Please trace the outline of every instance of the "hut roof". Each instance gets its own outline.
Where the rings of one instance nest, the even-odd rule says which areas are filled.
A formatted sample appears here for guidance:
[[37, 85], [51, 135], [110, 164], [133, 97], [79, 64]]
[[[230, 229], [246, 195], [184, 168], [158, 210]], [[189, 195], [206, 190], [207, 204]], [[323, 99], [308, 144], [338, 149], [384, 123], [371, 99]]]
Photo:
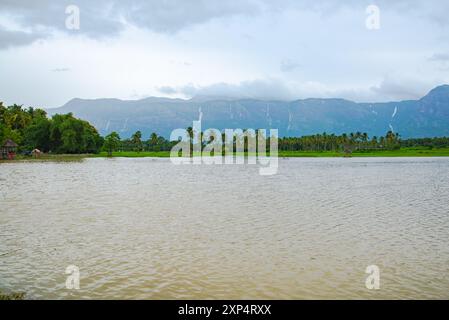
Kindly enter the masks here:
[[18, 147], [18, 146], [15, 142], [10, 139], [8, 139], [4, 142], [6, 143], [2, 146], [5, 147]]

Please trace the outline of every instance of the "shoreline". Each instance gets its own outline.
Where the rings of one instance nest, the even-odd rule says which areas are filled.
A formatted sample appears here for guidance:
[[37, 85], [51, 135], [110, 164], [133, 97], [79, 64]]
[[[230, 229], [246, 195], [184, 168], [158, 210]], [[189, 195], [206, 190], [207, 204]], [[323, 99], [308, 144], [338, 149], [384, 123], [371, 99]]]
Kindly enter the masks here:
[[[398, 157], [449, 157], [449, 148], [434, 149], [416, 148], [404, 148], [399, 150], [354, 152], [349, 156], [341, 152], [329, 151], [315, 152], [317, 151], [279, 151], [278, 156], [280, 158], [355, 158]], [[45, 154], [38, 158], [19, 156], [14, 160], [0, 160], [0, 163], [29, 162], [48, 162], [46, 161], [62, 162], [81, 161], [88, 158], [110, 158], [105, 151], [98, 154]], [[143, 152], [128, 151], [124, 152], [113, 152], [112, 158], [170, 158], [170, 151], [164, 151], [152, 152], [145, 151]]]

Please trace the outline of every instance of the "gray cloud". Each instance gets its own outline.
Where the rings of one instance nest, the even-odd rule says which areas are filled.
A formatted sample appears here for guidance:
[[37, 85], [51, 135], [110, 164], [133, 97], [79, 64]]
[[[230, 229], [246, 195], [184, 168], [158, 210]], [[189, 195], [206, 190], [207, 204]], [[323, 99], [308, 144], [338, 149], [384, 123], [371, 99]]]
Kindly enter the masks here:
[[57, 68], [50, 70], [53, 72], [66, 72], [70, 71], [70, 69], [68, 68], [63, 67], [65, 68]]
[[122, 12], [125, 12], [125, 16], [128, 23], [132, 24], [158, 32], [175, 32], [189, 26], [206, 22], [212, 19], [241, 14], [251, 14], [260, 10], [257, 1], [239, 0], [229, 0], [225, 1], [217, 0], [202, 0], [180, 1], [173, 0], [161, 1], [154, 0], [150, 1], [143, 1], [133, 0], [131, 4], [121, 5]]
[[[74, 34], [83, 34], [93, 38], [117, 35], [128, 24], [158, 32], [172, 33], [189, 26], [206, 22], [212, 19], [239, 14], [253, 14], [259, 10], [258, 1], [240, 0], [230, 0], [226, 1], [216, 0], [192, 0], [188, 1], [170, 0], [130, 0], [126, 1], [110, 0], [98, 0], [94, 1], [82, 0], [43, 0], [39, 1], [29, 0], [2, 0], [0, 4], [0, 12], [14, 18], [22, 27], [34, 30], [38, 27]], [[80, 9], [81, 22], [79, 30], [66, 30], [65, 23], [67, 16], [65, 10], [68, 5], [77, 5]], [[32, 43], [31, 39], [25, 41], [23, 36], [15, 31], [3, 29], [1, 38], [3, 47]], [[31, 38], [35, 39], [43, 37], [42, 33], [32, 32]]]
[[[303, 10], [316, 11], [328, 15], [348, 7], [355, 8], [364, 14], [363, 8], [368, 4], [353, 0], [342, 1], [328, 0], [315, 1], [311, 0], [281, 0], [274, 2], [270, 0], [177, 0], [98, 0], [94, 1], [82, 0], [1, 0], [0, 5], [0, 12], [11, 17], [25, 28], [35, 30], [39, 27], [70, 33], [87, 35], [94, 38], [117, 35], [128, 24], [156, 32], [171, 33], [179, 31], [187, 27], [204, 23], [214, 19], [238, 15], [256, 15], [263, 12], [281, 12], [285, 10]], [[416, 12], [416, 17], [424, 17], [443, 25], [448, 25], [446, 14], [449, 10], [449, 2], [442, 0], [431, 0], [424, 3], [417, 0], [398, 0], [394, 1], [378, 0], [378, 4], [382, 10], [411, 11]], [[15, 31], [4, 31], [1, 47], [31, 43], [32, 39], [41, 38], [48, 35], [36, 31], [25, 41], [26, 36]], [[71, 4], [79, 6], [81, 13], [81, 29], [77, 31], [70, 31], [65, 28], [66, 13], [65, 8]]]
[[394, 79], [390, 77], [386, 77], [378, 86], [371, 87], [371, 91], [376, 95], [377, 95], [377, 99], [390, 100], [413, 100], [422, 98], [423, 96], [433, 85], [418, 80], [402, 79]]
[[280, 70], [283, 72], [291, 72], [298, 68], [299, 66], [299, 64], [292, 60], [288, 59], [284, 59], [283, 61], [282, 59], [280, 66]]
[[176, 88], [168, 86], [162, 86], [157, 88], [156, 88], [159, 92], [168, 95], [173, 95], [179, 93], [179, 92]]
[[449, 53], [435, 53], [431, 58], [430, 56], [429, 61], [446, 62], [448, 62], [449, 60]]
[[[184, 96], [207, 95], [287, 100], [312, 97], [341, 97], [358, 101], [377, 101], [411, 99], [419, 97], [434, 85], [448, 82], [448, 28], [444, 21], [436, 22], [432, 17], [445, 15], [449, 9], [449, 1], [431, 0], [425, 2], [414, 0], [375, 0], [381, 10], [381, 31], [369, 32], [365, 27], [365, 7], [373, 1], [345, 0], [228, 0], [95, 0], [0, 0], [0, 72], [5, 76], [0, 83], [5, 101], [17, 102], [27, 98], [30, 103], [58, 105], [75, 96], [127, 98], [134, 92], [144, 92], [148, 95], [160, 93], [169, 96]], [[81, 27], [79, 31], [65, 29], [65, 9], [68, 4], [78, 5], [81, 11]], [[14, 51], [12, 47], [28, 45], [40, 39], [49, 39], [44, 44], [25, 50]], [[71, 69], [69, 78], [61, 75], [68, 64]], [[45, 80], [38, 82], [34, 80], [46, 73]], [[90, 41], [106, 37], [108, 41]], [[393, 74], [382, 82], [383, 76]], [[20, 76], [29, 71], [29, 77]]]
[[[79, 0], [68, 1], [66, 0], [42, 0], [38, 1], [16, 0], [2, 0], [0, 3], [0, 11], [5, 16], [10, 18], [23, 29], [30, 32], [25, 33], [14, 30], [9, 30], [3, 27], [3, 36], [0, 43], [0, 47], [6, 47], [30, 44], [37, 39], [48, 38], [56, 31], [74, 35], [79, 34], [86, 35], [92, 38], [99, 38], [117, 35], [124, 27], [123, 23], [120, 19], [120, 11], [114, 10], [114, 1], [99, 0], [95, 1]], [[80, 9], [81, 26], [79, 30], [68, 30], [66, 27], [66, 20], [68, 16], [65, 11], [68, 5], [77, 5]]]
[[41, 38], [46, 37], [46, 35], [42, 33], [27, 33], [27, 32], [12, 30], [14, 31], [4, 29], [0, 25], [0, 49], [3, 49], [16, 46], [27, 45], [32, 43], [37, 40]]
[[207, 86], [198, 86], [191, 84], [178, 87], [172, 87], [166, 86], [158, 89], [161, 93], [173, 95], [174, 94], [181, 94], [190, 97], [195, 97], [199, 96], [204, 97], [210, 97], [245, 98], [264, 99], [268, 100], [272, 99], [277, 100], [290, 100], [295, 98], [291, 90], [283, 81], [276, 79], [259, 79], [261, 80], [245, 81], [236, 84], [222, 83], [218, 83]]
[[405, 79], [388, 76], [383, 79], [379, 84], [368, 88], [353, 88], [335, 90], [318, 83], [287, 83], [280, 79], [261, 79], [250, 81], [244, 81], [236, 84], [222, 83], [217, 83], [206, 86], [200, 86], [192, 84], [176, 87], [166, 86], [158, 88], [159, 92], [168, 95], [182, 95], [189, 98], [202, 97], [212, 97], [216, 98], [278, 100], [289, 101], [297, 99], [316, 98], [343, 98], [358, 102], [374, 102], [389, 101], [412, 100], [420, 99], [431, 89], [440, 84], [439, 82], [431, 83], [414, 79]]

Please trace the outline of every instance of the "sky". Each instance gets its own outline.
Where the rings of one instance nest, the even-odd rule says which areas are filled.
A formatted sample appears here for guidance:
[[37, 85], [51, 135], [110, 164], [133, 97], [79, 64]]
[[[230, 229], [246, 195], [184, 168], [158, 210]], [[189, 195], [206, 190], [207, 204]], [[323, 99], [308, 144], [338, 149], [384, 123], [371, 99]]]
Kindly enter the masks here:
[[140, 99], [151, 96], [160, 96], [186, 99], [197, 96], [291, 100], [309, 98], [343, 98], [361, 102], [373, 102], [418, 99], [436, 86], [449, 83], [449, 0], [420, 0], [276, 0], [95, 0], [0, 0], [0, 101], [38, 107], [59, 107], [73, 98], [93, 99], [98, 98]]

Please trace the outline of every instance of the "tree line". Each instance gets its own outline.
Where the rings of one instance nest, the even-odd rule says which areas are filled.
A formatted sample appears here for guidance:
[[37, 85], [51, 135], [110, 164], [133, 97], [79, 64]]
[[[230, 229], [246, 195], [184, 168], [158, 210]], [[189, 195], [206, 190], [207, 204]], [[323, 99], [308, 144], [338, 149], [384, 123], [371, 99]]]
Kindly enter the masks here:
[[[397, 150], [404, 147], [449, 148], [449, 138], [445, 137], [410, 139], [403, 140], [398, 133], [388, 131], [385, 136], [374, 136], [370, 137], [367, 133], [358, 132], [338, 135], [326, 133], [299, 137], [286, 137], [278, 138], [278, 149], [281, 151], [308, 151], [321, 152], [325, 151], [348, 152], [358, 152], [382, 150]], [[173, 146], [177, 142], [171, 142], [153, 132], [148, 140], [143, 141], [141, 132], [137, 131], [130, 139], [121, 140], [116, 131], [105, 137], [105, 151], [170, 151]], [[193, 147], [193, 142], [195, 135], [199, 136], [199, 140], [203, 140], [204, 133], [195, 133], [190, 126], [186, 130], [190, 137], [191, 150]], [[243, 139], [244, 151], [248, 151], [248, 147], [247, 136], [243, 137], [234, 137], [233, 142], [233, 146], [235, 151], [237, 139]], [[267, 150], [269, 152], [270, 139], [268, 136], [266, 144]], [[222, 140], [224, 146], [226, 138], [222, 132]], [[202, 147], [206, 146], [206, 142], [202, 142]]]
[[449, 148], [449, 137], [419, 138], [402, 139], [399, 133], [388, 131], [385, 136], [374, 136], [370, 137], [367, 133], [358, 132], [354, 133], [337, 135], [324, 133], [320, 134], [298, 137], [285, 137], [279, 139], [279, 149], [287, 151], [343, 151], [347, 150], [364, 152], [362, 151], [387, 150], [397, 150], [403, 147], [406, 148], [422, 147], [431, 149], [436, 148]]
[[137, 131], [129, 138], [121, 140], [120, 136], [117, 132], [113, 132], [108, 135], [104, 138], [103, 150], [107, 152], [111, 155], [115, 151], [137, 151], [135, 152], [150, 151], [156, 152], [163, 151], [170, 151], [172, 147], [177, 143], [175, 142], [171, 142], [163, 137], [158, 135], [154, 133], [151, 134], [148, 140], [143, 140], [141, 131]]
[[[76, 154], [87, 153], [97, 153], [103, 150], [110, 154], [114, 151], [135, 151], [139, 152], [148, 151], [170, 151], [177, 141], [170, 141], [156, 133], [152, 133], [148, 139], [144, 139], [141, 131], [137, 131], [129, 138], [122, 139], [116, 131], [103, 138], [89, 122], [75, 118], [72, 113], [64, 114], [57, 114], [49, 118], [44, 110], [36, 108], [25, 108], [16, 104], [6, 107], [0, 101], [0, 146], [4, 143], [6, 139], [11, 139], [19, 145], [20, 150], [32, 150], [36, 148], [44, 152]], [[370, 136], [366, 133], [358, 132], [338, 135], [325, 133], [298, 137], [286, 137], [278, 138], [278, 148], [282, 151], [334, 151], [351, 152], [375, 150], [394, 150], [406, 147], [449, 148], [449, 138], [445, 137], [410, 139], [403, 140], [398, 133], [390, 131], [384, 136]], [[186, 128], [192, 143], [194, 135], [193, 128]], [[245, 140], [244, 145], [245, 151], [247, 151], [247, 144]], [[238, 138], [238, 136], [234, 140], [234, 147]], [[200, 138], [205, 133], [200, 132]], [[271, 144], [267, 141], [267, 148]]]
[[71, 113], [63, 115], [58, 114], [49, 118], [44, 110], [32, 108], [32, 107], [25, 109], [21, 106], [16, 104], [6, 107], [0, 102], [0, 142], [2, 146], [6, 139], [10, 139], [19, 145], [19, 150], [29, 150], [38, 149], [44, 152], [75, 154], [88, 153], [98, 153], [102, 147], [103, 143], [103, 139], [96, 130], [89, 122], [75, 118]]
[[357, 132], [355, 133], [337, 135], [324, 133], [320, 134], [298, 137], [287, 137], [279, 139], [279, 149], [287, 151], [350, 151], [387, 150], [395, 150], [401, 148], [401, 142], [400, 135], [389, 130], [386, 135], [378, 137], [376, 136], [371, 137], [366, 133]]

